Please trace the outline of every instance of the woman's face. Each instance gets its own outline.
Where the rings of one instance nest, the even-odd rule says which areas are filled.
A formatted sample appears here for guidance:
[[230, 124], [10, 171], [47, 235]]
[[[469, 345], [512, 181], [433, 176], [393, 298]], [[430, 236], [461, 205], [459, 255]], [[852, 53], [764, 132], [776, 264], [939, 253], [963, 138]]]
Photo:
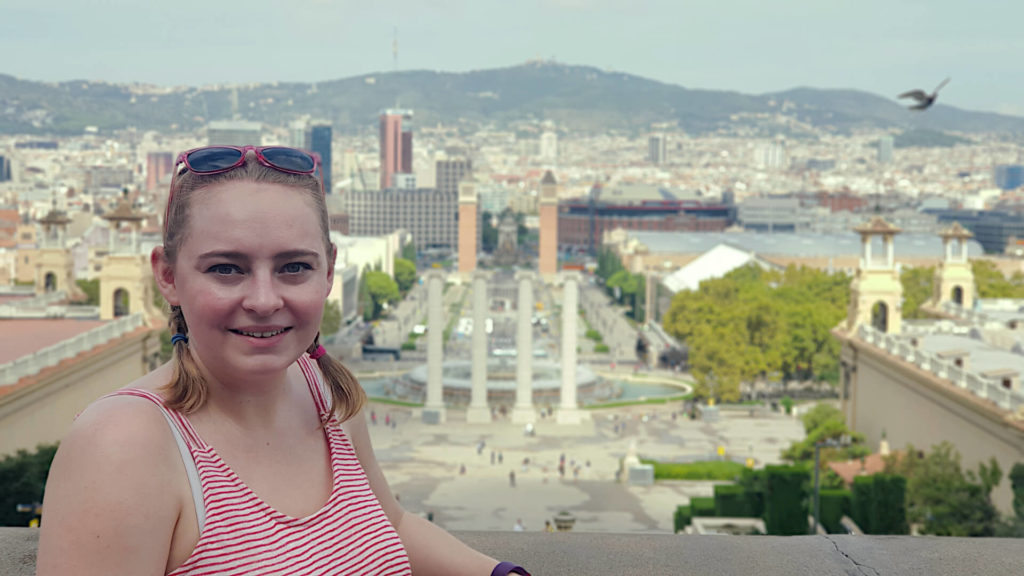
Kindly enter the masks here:
[[189, 346], [205, 368], [219, 380], [279, 374], [305, 352], [318, 331], [325, 300], [333, 284], [333, 254], [326, 254], [319, 219], [313, 202], [307, 192], [284, 185], [246, 181], [229, 181], [198, 191], [192, 198], [187, 234], [182, 243], [172, 270], [164, 271], [161, 288], [170, 304], [180, 306], [189, 328]]

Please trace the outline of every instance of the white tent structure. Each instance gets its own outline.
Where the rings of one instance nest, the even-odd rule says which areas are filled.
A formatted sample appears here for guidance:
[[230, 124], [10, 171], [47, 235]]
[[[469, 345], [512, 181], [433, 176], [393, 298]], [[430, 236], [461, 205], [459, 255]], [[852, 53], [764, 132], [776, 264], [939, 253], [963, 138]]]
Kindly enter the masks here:
[[685, 290], [697, 290], [701, 282], [708, 279], [720, 278], [735, 269], [753, 263], [764, 269], [778, 269], [778, 266], [758, 257], [752, 252], [744, 251], [724, 243], [717, 245], [691, 262], [664, 278], [663, 283], [673, 294]]

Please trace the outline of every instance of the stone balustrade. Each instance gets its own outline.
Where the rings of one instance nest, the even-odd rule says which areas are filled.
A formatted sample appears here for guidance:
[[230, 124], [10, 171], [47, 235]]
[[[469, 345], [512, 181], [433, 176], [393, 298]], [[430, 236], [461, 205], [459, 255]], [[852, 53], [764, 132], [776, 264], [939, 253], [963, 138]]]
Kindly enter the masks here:
[[36, 374], [42, 370], [55, 365], [62, 361], [110, 341], [136, 329], [143, 325], [143, 319], [141, 313], [119, 318], [63, 341], [7, 363], [0, 365], [0, 386], [12, 385], [22, 378]]
[[[967, 390], [979, 397], [990, 400], [1004, 410], [1015, 411], [1024, 404], [1024, 395], [1021, 391], [1005, 388], [1000, 379], [990, 378], [978, 373], [961, 368], [951, 361], [917, 348], [906, 336], [902, 337], [890, 334], [884, 334], [870, 326], [860, 325], [857, 334], [862, 341], [872, 344], [945, 380], [956, 386]], [[927, 333], [916, 329], [915, 334]]]

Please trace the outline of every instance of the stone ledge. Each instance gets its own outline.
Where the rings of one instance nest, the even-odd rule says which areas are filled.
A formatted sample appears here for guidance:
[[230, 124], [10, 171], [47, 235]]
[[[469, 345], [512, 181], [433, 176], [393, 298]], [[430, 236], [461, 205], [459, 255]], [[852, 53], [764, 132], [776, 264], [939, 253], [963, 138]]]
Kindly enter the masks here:
[[[787, 537], [757, 536], [742, 537], [653, 534], [505, 532], [455, 532], [456, 536], [472, 546], [497, 558], [521, 563], [536, 575], [593, 575], [638, 576], [692, 574], [782, 576], [802, 575], [815, 576], [888, 575], [959, 576], [966, 574], [1015, 574], [1024, 566], [1024, 540], [988, 538], [982, 539], [897, 536], [809, 536]], [[35, 552], [38, 540], [38, 530], [23, 528], [0, 528], [0, 573], [4, 576], [32, 576], [35, 572]]]

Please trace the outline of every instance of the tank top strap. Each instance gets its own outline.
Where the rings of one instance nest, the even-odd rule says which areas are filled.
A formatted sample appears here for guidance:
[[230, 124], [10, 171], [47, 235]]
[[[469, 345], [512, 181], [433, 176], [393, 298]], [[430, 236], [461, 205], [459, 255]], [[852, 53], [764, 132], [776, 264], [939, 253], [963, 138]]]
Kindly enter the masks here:
[[136, 388], [123, 388], [106, 395], [102, 398], [117, 396], [131, 396], [141, 398], [152, 402], [159, 408], [170, 423], [175, 426], [191, 449], [206, 449], [206, 445], [187, 418], [178, 411], [168, 408], [160, 396], [150, 391]]
[[322, 375], [318, 367], [313, 360], [304, 355], [298, 359], [298, 363], [304, 375], [318, 411], [321, 416], [329, 416], [330, 406], [330, 401]]

